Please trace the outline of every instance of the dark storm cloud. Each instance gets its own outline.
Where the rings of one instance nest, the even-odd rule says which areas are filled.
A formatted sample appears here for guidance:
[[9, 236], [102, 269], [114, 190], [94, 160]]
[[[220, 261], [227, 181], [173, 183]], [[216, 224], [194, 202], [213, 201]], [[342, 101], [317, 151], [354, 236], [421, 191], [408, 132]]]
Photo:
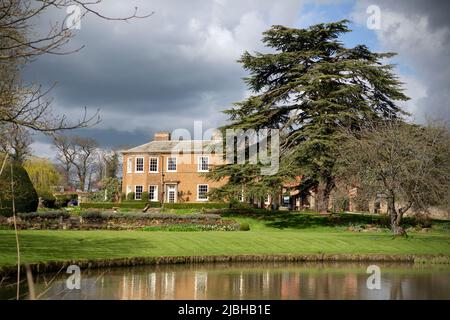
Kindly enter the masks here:
[[[248, 94], [242, 79], [245, 73], [236, 61], [244, 50], [262, 50], [261, 33], [274, 24], [297, 25], [304, 0], [277, 1], [265, 0], [234, 1], [220, 0], [211, 1], [107, 0], [100, 10], [109, 16], [126, 16], [137, 5], [141, 13], [156, 12], [152, 17], [128, 22], [105, 21], [88, 14], [67, 50], [85, 46], [80, 52], [65, 56], [44, 56], [27, 66], [24, 73], [25, 79], [49, 86], [58, 82], [53, 92], [55, 113], [66, 114], [72, 119], [77, 119], [85, 106], [93, 112], [100, 107], [102, 120], [98, 126], [77, 132], [96, 138], [105, 146], [128, 143], [135, 145], [147, 142], [155, 130], [192, 129], [194, 120], [204, 120], [204, 128], [219, 126], [227, 120], [221, 111]], [[414, 70], [413, 74], [403, 74], [402, 79], [406, 81], [409, 95], [413, 98], [407, 105], [420, 121], [427, 115], [449, 119], [450, 81], [449, 22], [446, 16], [449, 11], [450, 1], [405, 1], [368, 0], [355, 3], [355, 8], [363, 17], [361, 22], [365, 23], [367, 5], [374, 4], [380, 5], [384, 27], [377, 32], [379, 42], [385, 49], [398, 52], [401, 64]], [[61, 19], [65, 12], [54, 12], [36, 22], [39, 29], [46, 30], [50, 20]], [[35, 138], [42, 145], [49, 142], [47, 138]], [[315, 12], [301, 12], [307, 15]]]
[[444, 27], [448, 27], [449, 23], [450, 1], [444, 0], [402, 0], [392, 1], [382, 0], [378, 2], [381, 6], [397, 12], [402, 12], [411, 18], [413, 18], [418, 15], [421, 16], [427, 16], [429, 19], [429, 26], [431, 30], [435, 30]]
[[[261, 33], [275, 23], [294, 25], [302, 2], [295, 0], [276, 3], [269, 1], [198, 1], [106, 1], [99, 10], [110, 16], [125, 16], [137, 5], [142, 13], [155, 11], [154, 15], [146, 19], [131, 21], [127, 23], [118, 21], [104, 21], [89, 14], [81, 23], [81, 29], [75, 31], [76, 35], [67, 50], [85, 46], [80, 52], [65, 56], [42, 56], [24, 70], [25, 80], [50, 86], [56, 82], [56, 86], [52, 92], [55, 110], [76, 120], [85, 105], [94, 112], [97, 108], [101, 109], [102, 122], [94, 128], [83, 130], [83, 135], [91, 135], [106, 145], [128, 142], [134, 144], [146, 142], [154, 131], [181, 128], [191, 129], [195, 120], [203, 120], [205, 128], [217, 126], [224, 123], [226, 117], [220, 112], [246, 95], [246, 89], [242, 79], [245, 73], [236, 61], [244, 50], [254, 50], [260, 48]], [[45, 31], [49, 22], [61, 19], [65, 12], [55, 11], [37, 21], [37, 26]], [[49, 140], [39, 138], [42, 143]]]

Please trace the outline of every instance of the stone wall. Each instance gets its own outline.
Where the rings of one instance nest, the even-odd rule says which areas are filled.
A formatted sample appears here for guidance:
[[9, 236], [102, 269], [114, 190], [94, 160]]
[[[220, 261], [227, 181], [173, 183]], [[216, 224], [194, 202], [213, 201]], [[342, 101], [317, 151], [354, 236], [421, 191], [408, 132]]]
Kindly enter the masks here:
[[[62, 213], [59, 217], [54, 215], [47, 217], [39, 214], [23, 215], [17, 218], [17, 225], [19, 229], [38, 230], [42, 230], [46, 229], [51, 230], [135, 230], [150, 226], [187, 225], [202, 225], [227, 226], [229, 230], [239, 229], [239, 225], [234, 220], [222, 220], [219, 215], [211, 214], [180, 215], [172, 214], [140, 214], [140, 216], [129, 214], [101, 213], [95, 213], [82, 216], [70, 216]], [[0, 226], [4, 228], [13, 228], [13, 219], [0, 216]]]

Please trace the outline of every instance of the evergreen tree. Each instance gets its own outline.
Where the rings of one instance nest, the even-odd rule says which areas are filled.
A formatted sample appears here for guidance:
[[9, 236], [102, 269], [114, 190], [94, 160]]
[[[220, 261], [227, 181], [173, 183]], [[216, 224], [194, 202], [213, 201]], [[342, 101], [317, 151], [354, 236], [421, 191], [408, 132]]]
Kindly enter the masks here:
[[[37, 210], [39, 199], [36, 191], [26, 171], [21, 164], [13, 161], [12, 164], [12, 170], [14, 185], [14, 193], [12, 192], [11, 179], [11, 163], [7, 161], [0, 176], [0, 215], [11, 216], [13, 212], [13, 198], [15, 207], [17, 213], [33, 212]], [[3, 160], [1, 156], [0, 160]]]
[[210, 175], [211, 179], [219, 179], [226, 176], [230, 177], [229, 182], [222, 190], [230, 190], [250, 181], [266, 184], [267, 188], [276, 180], [281, 181], [301, 175], [304, 181], [312, 181], [311, 186], [317, 187], [317, 211], [327, 212], [330, 194], [335, 184], [336, 159], [339, 142], [338, 125], [357, 129], [368, 120], [399, 118], [404, 113], [395, 101], [408, 99], [402, 92], [400, 80], [393, 74], [393, 64], [383, 64], [382, 59], [393, 57], [394, 53], [374, 53], [364, 45], [358, 45], [352, 48], [346, 48], [338, 38], [349, 31], [347, 19], [338, 22], [314, 25], [306, 29], [297, 29], [280, 26], [274, 26], [264, 33], [263, 41], [266, 46], [272, 49], [269, 53], [244, 53], [239, 61], [250, 74], [245, 80], [253, 95], [243, 101], [236, 103], [234, 108], [225, 111], [229, 116], [231, 123], [221, 129], [233, 128], [251, 129], [271, 128], [280, 130], [280, 169], [277, 176], [258, 176], [259, 172], [254, 165], [230, 165], [217, 167]]

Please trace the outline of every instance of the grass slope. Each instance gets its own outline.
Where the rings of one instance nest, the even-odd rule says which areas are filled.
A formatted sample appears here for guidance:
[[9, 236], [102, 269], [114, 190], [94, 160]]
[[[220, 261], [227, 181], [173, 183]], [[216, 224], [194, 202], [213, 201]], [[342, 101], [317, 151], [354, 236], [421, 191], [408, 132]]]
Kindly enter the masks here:
[[[320, 253], [337, 254], [387, 254], [450, 255], [450, 245], [449, 222], [435, 222], [432, 230], [426, 233], [410, 232], [408, 239], [398, 238], [394, 240], [388, 230], [381, 232], [350, 232], [345, 230], [349, 225], [381, 223], [379, 216], [344, 214], [331, 218], [309, 213], [299, 213], [255, 211], [245, 213], [227, 212], [222, 216], [241, 222], [249, 223], [251, 231], [243, 232], [238, 231], [228, 232], [215, 231], [193, 232], [156, 232], [134, 231], [43, 231], [20, 231], [21, 258], [23, 263], [32, 263], [69, 260], [169, 256], [233, 255], [248, 254], [316, 254]], [[0, 230], [0, 266], [10, 266], [16, 264], [16, 253], [14, 233], [10, 230]]]
[[[72, 259], [94, 259], [157, 256], [210, 255], [265, 254], [345, 253], [372, 254], [441, 254], [450, 255], [450, 242], [448, 236], [440, 234], [415, 234], [406, 239], [394, 239], [386, 233], [304, 232], [281, 231], [239, 232], [153, 232], [119, 231], [20, 231], [20, 240], [23, 262], [42, 262]], [[12, 231], [2, 230], [0, 234], [0, 266], [12, 265], [16, 263], [14, 235]]]

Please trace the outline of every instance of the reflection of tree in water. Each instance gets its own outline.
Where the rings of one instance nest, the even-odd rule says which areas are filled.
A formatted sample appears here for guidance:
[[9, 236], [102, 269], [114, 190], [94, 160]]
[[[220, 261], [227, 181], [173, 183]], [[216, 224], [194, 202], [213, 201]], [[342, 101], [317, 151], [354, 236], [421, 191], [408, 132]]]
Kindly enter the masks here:
[[391, 279], [390, 295], [390, 299], [393, 300], [402, 300], [403, 298], [402, 281], [402, 277], [393, 277], [392, 281]]

